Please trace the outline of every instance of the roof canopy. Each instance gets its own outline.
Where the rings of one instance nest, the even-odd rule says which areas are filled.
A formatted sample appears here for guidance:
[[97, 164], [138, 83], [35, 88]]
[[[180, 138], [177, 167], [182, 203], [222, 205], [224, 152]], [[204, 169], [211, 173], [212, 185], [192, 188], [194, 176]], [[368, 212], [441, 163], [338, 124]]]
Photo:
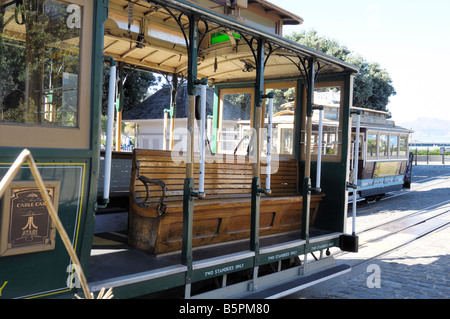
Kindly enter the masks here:
[[[357, 72], [358, 68], [342, 61], [288, 40], [276, 34], [245, 23], [236, 18], [218, 13], [184, 0], [140, 0], [133, 3], [133, 23], [129, 24], [126, 7], [130, 4], [125, 0], [110, 0], [109, 18], [105, 27], [104, 54], [111, 56], [115, 59], [162, 72], [182, 75], [186, 74], [188, 67], [187, 47], [189, 16], [194, 14], [200, 18], [199, 29], [198, 70], [198, 78], [206, 78], [213, 83], [222, 82], [255, 81], [255, 52], [257, 39], [265, 39], [266, 58], [264, 76], [266, 80], [286, 78], [299, 78], [307, 66], [307, 59], [314, 57], [317, 69], [321, 74], [330, 74], [344, 72]], [[249, 0], [249, 5], [260, 5], [267, 9], [272, 8], [282, 14], [287, 12], [265, 1], [259, 0], [253, 1]], [[218, 42], [218, 36], [223, 38]]]

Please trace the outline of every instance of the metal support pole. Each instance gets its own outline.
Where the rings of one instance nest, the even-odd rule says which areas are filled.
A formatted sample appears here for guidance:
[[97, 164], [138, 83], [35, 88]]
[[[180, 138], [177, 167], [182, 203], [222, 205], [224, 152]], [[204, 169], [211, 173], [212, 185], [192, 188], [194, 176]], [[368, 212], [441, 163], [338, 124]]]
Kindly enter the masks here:
[[303, 203], [302, 226], [302, 238], [309, 242], [310, 211], [311, 183], [311, 177], [310, 179], [311, 169], [311, 145], [312, 125], [313, 107], [314, 99], [315, 65], [315, 59], [310, 59], [308, 63], [309, 64], [308, 71], [308, 78], [309, 80], [307, 88], [306, 105], [306, 148], [305, 167], [303, 185]]
[[351, 188], [353, 189], [353, 196], [352, 229], [352, 235], [344, 234], [340, 236], [340, 240], [339, 247], [344, 251], [354, 252], [358, 252], [359, 244], [359, 239], [356, 235], [356, 212], [357, 186], [358, 167], [359, 147], [360, 119], [360, 110], [351, 111], [351, 114], [357, 114], [357, 118], [355, 134], [356, 134], [354, 151], [353, 152], [353, 161], [354, 165], [353, 172], [354, 174], [353, 179], [353, 183], [347, 183], [347, 190]]
[[352, 217], [352, 235], [354, 236], [356, 233], [356, 208], [357, 204], [358, 174], [358, 168], [359, 150], [359, 146], [360, 124], [360, 112], [358, 109], [357, 113], [356, 134], [355, 139], [354, 156], [354, 168], [353, 173], [354, 171], [353, 181], [354, 187], [353, 194]]
[[251, 207], [251, 222], [250, 245], [250, 249], [255, 252], [253, 275], [253, 289], [256, 289], [256, 283], [259, 266], [259, 243], [260, 221], [260, 194], [265, 191], [260, 188], [260, 166], [261, 144], [262, 105], [262, 100], [264, 84], [264, 71], [265, 49], [265, 43], [264, 39], [258, 39], [258, 45], [256, 57], [256, 68], [255, 95], [255, 109], [254, 126], [256, 137], [256, 145], [255, 149], [256, 157], [256, 162], [254, 166], [254, 172], [252, 182]]
[[116, 89], [116, 76], [117, 68], [116, 63], [111, 57], [111, 63], [109, 85], [108, 99], [107, 114], [107, 123], [106, 140], [105, 161], [105, 165], [104, 169], [105, 173], [104, 179], [103, 202], [104, 205], [108, 204], [109, 200], [111, 174], [112, 154], [113, 140], [114, 118], [115, 105]]
[[252, 206], [251, 215], [251, 239], [250, 248], [252, 251], [259, 252], [259, 229], [260, 221], [259, 223], [260, 217], [260, 177], [253, 177], [252, 182], [252, 197], [251, 208]]
[[190, 178], [185, 179], [183, 201], [183, 227], [182, 248], [181, 261], [183, 265], [187, 266], [186, 279], [186, 289], [185, 296], [186, 298], [190, 297], [190, 291], [192, 272], [192, 264], [193, 260], [192, 253], [193, 220], [194, 204], [194, 197], [190, 195], [194, 189], [194, 180]]
[[268, 108], [267, 141], [267, 147], [266, 158], [267, 162], [266, 171], [266, 178], [265, 193], [267, 194], [271, 194], [271, 162], [272, 156], [271, 158], [272, 150], [272, 133], [273, 111], [273, 100], [274, 96], [273, 92], [263, 96], [263, 98], [267, 98], [268, 100]]
[[309, 240], [309, 235], [310, 213], [310, 208], [311, 186], [311, 180], [309, 177], [305, 177], [303, 181], [303, 205], [302, 210], [303, 208], [302, 221], [302, 233], [301, 238], [307, 241]]
[[307, 89], [306, 106], [306, 147], [305, 170], [305, 177], [310, 177], [311, 159], [311, 144], [312, 126], [313, 106], [314, 102], [315, 68], [315, 59], [310, 59], [308, 63], [309, 65], [308, 69], [309, 77], [309, 81]]
[[168, 118], [170, 113], [170, 109], [164, 109], [164, 115], [163, 132], [163, 150], [167, 150], [167, 141], [168, 123]]
[[188, 74], [187, 82], [188, 100], [188, 113], [187, 130], [189, 135], [187, 142], [186, 176], [186, 178], [193, 178], [194, 154], [194, 135], [195, 113], [195, 98], [197, 79], [197, 66], [198, 54], [197, 50], [198, 36], [198, 26], [199, 18], [196, 14], [189, 16], [189, 31]]
[[206, 105], [207, 83], [207, 79], [202, 79], [201, 83], [201, 107], [200, 118], [201, 116], [200, 123], [200, 159], [199, 182], [199, 198], [204, 198], [205, 194], [204, 186], [205, 172], [205, 164], [206, 158], [205, 160], [206, 137]]
[[253, 269], [253, 277], [252, 290], [257, 290], [256, 283], [259, 267], [259, 252], [260, 248], [259, 243], [260, 221], [260, 190], [261, 192], [260, 183], [260, 177], [253, 177], [252, 182], [251, 212], [251, 222], [250, 245], [250, 250], [254, 252], [255, 254]]
[[192, 261], [193, 263], [192, 250], [193, 222], [194, 206], [194, 174], [193, 170], [194, 166], [194, 134], [195, 112], [195, 98], [198, 54], [197, 50], [198, 38], [198, 28], [199, 16], [195, 14], [189, 16], [189, 40], [187, 44], [188, 50], [188, 76], [187, 80], [188, 96], [188, 118], [187, 129], [188, 133], [187, 146], [186, 171], [186, 177], [184, 185], [183, 200], [183, 229], [181, 263], [187, 267], [185, 279], [185, 298], [189, 298], [191, 293], [192, 271]]
[[321, 188], [321, 172], [322, 156], [323, 136], [323, 106], [322, 106], [320, 107], [319, 108], [319, 116], [318, 145], [317, 161], [316, 180], [316, 188], [319, 189]]
[[170, 122], [169, 141], [169, 145], [168, 149], [173, 151], [174, 143], [174, 131], [175, 127], [176, 109], [176, 98], [177, 94], [178, 82], [177, 74], [174, 73], [172, 76], [172, 82], [170, 85], [170, 104], [169, 102], [170, 108], [169, 107]]

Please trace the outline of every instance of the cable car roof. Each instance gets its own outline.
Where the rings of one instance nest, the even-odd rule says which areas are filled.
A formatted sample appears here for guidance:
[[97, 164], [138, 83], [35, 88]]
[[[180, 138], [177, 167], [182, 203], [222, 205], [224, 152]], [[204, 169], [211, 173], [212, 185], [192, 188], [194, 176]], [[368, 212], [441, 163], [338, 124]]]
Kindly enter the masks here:
[[[129, 2], [124, 0], [110, 0], [110, 7], [109, 18], [105, 25], [104, 55], [112, 56], [117, 60], [159, 71], [172, 74], [186, 74], [188, 66], [188, 58], [185, 38], [179, 26], [185, 27], [189, 24], [188, 15], [195, 14], [200, 18], [199, 28], [200, 36], [206, 34], [201, 43], [199, 50], [198, 78], [206, 78], [211, 82], [243, 82], [255, 80], [255, 68], [254, 55], [247, 42], [262, 38], [266, 40], [266, 53], [272, 51], [270, 56], [267, 60], [264, 73], [266, 79], [276, 79], [299, 78], [301, 74], [299, 68], [303, 71], [302, 59], [311, 58], [316, 58], [316, 69], [320, 69], [320, 75], [344, 72], [358, 73], [358, 68], [340, 60], [286, 39], [278, 35], [240, 21], [235, 18], [212, 11], [200, 6], [184, 0], [141, 0], [134, 2], [133, 24], [128, 25], [127, 8]], [[227, 41], [213, 43], [213, 37], [219, 34], [227, 36]], [[259, 4], [269, 6], [269, 2], [258, 0]], [[166, 9], [172, 10], [172, 16]]]

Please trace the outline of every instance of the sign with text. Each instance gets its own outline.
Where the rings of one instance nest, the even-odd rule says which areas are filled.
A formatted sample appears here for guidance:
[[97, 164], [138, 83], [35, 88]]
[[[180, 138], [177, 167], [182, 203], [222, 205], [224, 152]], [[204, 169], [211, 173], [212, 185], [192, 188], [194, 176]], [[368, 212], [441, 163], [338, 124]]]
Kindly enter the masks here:
[[[3, 199], [0, 256], [5, 256], [50, 250], [54, 249], [56, 231], [49, 214], [45, 203], [39, 190], [34, 182], [24, 181], [22, 182], [13, 182], [5, 194]], [[47, 191], [56, 209], [58, 208], [59, 192], [59, 182], [50, 181], [52, 182], [45, 182]]]

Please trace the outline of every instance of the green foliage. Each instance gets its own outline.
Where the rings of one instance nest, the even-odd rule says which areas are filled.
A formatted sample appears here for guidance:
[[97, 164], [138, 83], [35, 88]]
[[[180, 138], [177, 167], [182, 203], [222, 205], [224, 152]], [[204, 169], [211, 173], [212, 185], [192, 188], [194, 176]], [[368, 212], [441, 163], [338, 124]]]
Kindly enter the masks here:
[[320, 47], [320, 51], [328, 55], [332, 56], [359, 67], [360, 71], [356, 76], [354, 82], [353, 105], [357, 107], [361, 107], [383, 111], [388, 111], [386, 107], [389, 102], [389, 98], [396, 94], [392, 81], [387, 71], [381, 68], [378, 63], [366, 61], [361, 55], [352, 53], [348, 48], [342, 45], [338, 41], [325, 37], [319, 36], [315, 30], [310, 31], [296, 32], [286, 37], [291, 40], [313, 49]]
[[[277, 114], [276, 113], [284, 110], [285, 109], [281, 106], [288, 102], [292, 102], [295, 101], [295, 88], [281, 88], [277, 89], [267, 89], [266, 94], [270, 92], [274, 92], [273, 109], [273, 114]], [[267, 114], [267, 108], [266, 110], [266, 116]]]
[[[428, 155], [441, 155], [440, 150], [441, 149], [434, 149], [426, 151], [428, 150], [425, 149], [419, 150], [418, 149], [416, 153], [416, 149], [412, 148], [410, 148], [410, 152], [412, 152], [416, 155], [427, 155], [427, 151], [428, 153]], [[446, 151], [445, 154], [446, 155], [450, 155], [450, 152]]]
[[[78, 78], [79, 44], [80, 30], [68, 28], [66, 22], [68, 17], [67, 4], [51, 0], [23, 0], [23, 12], [19, 5], [22, 1], [13, 2], [3, 5], [0, 14], [0, 121], [35, 125], [40, 124], [76, 127], [77, 123], [77, 94], [76, 89]], [[72, 91], [67, 87], [75, 87]]]
[[[141, 102], [148, 97], [148, 87], [155, 85], [159, 82], [161, 82], [161, 77], [155, 77], [153, 73], [132, 69], [124, 69], [124, 76], [126, 79], [123, 89], [124, 94], [123, 99], [123, 111], [126, 111], [135, 106]], [[107, 65], [105, 65], [103, 73], [104, 74], [103, 89], [102, 114], [107, 115], [107, 104], [109, 85], [109, 71], [110, 67]]]

